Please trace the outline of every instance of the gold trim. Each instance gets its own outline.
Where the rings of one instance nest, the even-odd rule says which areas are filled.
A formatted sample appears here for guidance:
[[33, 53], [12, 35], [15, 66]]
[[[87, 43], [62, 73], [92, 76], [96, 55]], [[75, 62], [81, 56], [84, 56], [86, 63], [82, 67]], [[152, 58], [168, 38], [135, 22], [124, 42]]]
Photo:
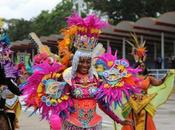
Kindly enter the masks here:
[[154, 116], [156, 112], [156, 108], [150, 103], [145, 107], [145, 110], [153, 117]]
[[138, 114], [143, 108], [144, 110], [144, 107], [148, 105], [153, 98], [158, 94], [156, 93], [155, 93], [148, 95], [149, 94], [145, 95], [135, 95], [131, 96], [130, 100], [129, 101], [130, 106], [133, 108], [134, 112]]

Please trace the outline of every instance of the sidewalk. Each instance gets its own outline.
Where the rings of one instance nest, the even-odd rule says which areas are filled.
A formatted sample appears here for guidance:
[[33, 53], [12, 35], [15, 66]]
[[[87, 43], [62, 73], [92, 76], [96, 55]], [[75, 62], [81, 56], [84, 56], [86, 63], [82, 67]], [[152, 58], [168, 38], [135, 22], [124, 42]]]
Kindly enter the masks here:
[[18, 130], [49, 130], [49, 125], [47, 121], [43, 120], [41, 121], [38, 116], [39, 115], [34, 115], [30, 117], [28, 117], [30, 113], [26, 112], [22, 112], [20, 120], [20, 129]]
[[[173, 93], [170, 97], [166, 104], [162, 105], [158, 110], [155, 117], [155, 122], [157, 129], [158, 130], [174, 130], [175, 128], [174, 122], [175, 118], [175, 94]], [[27, 112], [23, 112], [20, 119], [20, 130], [49, 130], [49, 126], [47, 121], [43, 120], [44, 121], [40, 121], [39, 117], [37, 115], [31, 116], [33, 117], [28, 117], [29, 113]], [[103, 113], [102, 113], [104, 121], [103, 126], [103, 130], [113, 130], [112, 120]]]

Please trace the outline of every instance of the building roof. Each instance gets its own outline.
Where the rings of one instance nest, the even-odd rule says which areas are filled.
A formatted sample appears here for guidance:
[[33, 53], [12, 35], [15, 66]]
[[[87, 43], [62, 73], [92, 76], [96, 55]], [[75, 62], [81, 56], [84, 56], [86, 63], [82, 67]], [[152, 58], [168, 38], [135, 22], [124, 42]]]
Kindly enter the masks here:
[[[175, 11], [171, 12], [165, 13], [156, 18], [148, 17], [143, 17], [139, 19], [135, 22], [129, 21], [122, 21], [120, 22], [115, 26], [110, 25], [109, 27], [103, 30], [103, 32], [100, 37], [99, 40], [103, 42], [109, 41], [116, 44], [121, 44], [123, 38], [129, 39], [131, 37], [130, 34], [134, 32], [136, 34], [139, 36], [143, 36], [144, 40], [155, 43], [160, 43], [161, 41], [161, 36], [163, 32], [165, 36], [165, 42], [172, 43], [174, 40], [175, 42]], [[42, 43], [46, 44], [50, 46], [57, 46], [57, 41], [62, 39], [63, 37], [62, 35], [54, 34], [53, 34], [49, 36], [41, 36], [40, 38], [42, 42]], [[22, 48], [28, 47], [32, 47], [32, 42], [29, 40], [24, 40], [20, 41], [17, 41], [13, 42], [12, 47], [13, 48], [18, 48], [22, 46]]]
[[[57, 46], [57, 41], [62, 39], [62, 35], [52, 34], [53, 35], [45, 36], [41, 36], [40, 39], [43, 44], [50, 46]], [[14, 42], [12, 42], [12, 48], [11, 46], [12, 50], [19, 49], [17, 50], [22, 49], [27, 49], [32, 48], [34, 44], [31, 40], [25, 39], [20, 41], [19, 40]]]
[[161, 15], [157, 18], [148, 17], [144, 17], [139, 19], [135, 22], [129, 21], [123, 21], [119, 22], [116, 26], [110, 26], [110, 30], [109, 28], [104, 30], [103, 31], [102, 35], [100, 37], [102, 41], [106, 41], [107, 40], [118, 43], [117, 42], [121, 43], [122, 39], [125, 38], [130, 38], [130, 33], [134, 33], [133, 32], [140, 36], [144, 36], [144, 40], [147, 40], [153, 42], [158, 42], [160, 43], [161, 38], [161, 34], [164, 33], [165, 37], [165, 41], [170, 43], [173, 41], [175, 41], [175, 11], [173, 12], [169, 12]]

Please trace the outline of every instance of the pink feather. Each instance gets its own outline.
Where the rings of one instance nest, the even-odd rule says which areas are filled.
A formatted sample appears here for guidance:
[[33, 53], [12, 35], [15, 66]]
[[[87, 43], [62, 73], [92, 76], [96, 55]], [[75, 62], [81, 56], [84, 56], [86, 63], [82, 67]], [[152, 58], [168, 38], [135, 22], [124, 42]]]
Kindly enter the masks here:
[[67, 18], [67, 22], [69, 27], [74, 25], [79, 26], [83, 26], [84, 25], [84, 21], [82, 17], [77, 14], [79, 13], [74, 12], [72, 15]]
[[84, 20], [85, 23], [88, 28], [94, 28], [101, 29], [108, 26], [107, 22], [103, 21], [94, 14], [92, 15], [88, 15]]
[[61, 130], [61, 126], [63, 125], [61, 125], [62, 123], [62, 122], [60, 118], [57, 114], [53, 114], [53, 116], [52, 114], [49, 121], [51, 129], [52, 130]]
[[[69, 112], [68, 107], [71, 106], [72, 106], [72, 101], [70, 98], [67, 100], [60, 103], [55, 106], [46, 106], [46, 103], [41, 100], [41, 97], [38, 96], [37, 90], [39, 85], [42, 81], [42, 79], [45, 75], [58, 72], [61, 70], [63, 66], [55, 61], [51, 64], [47, 63], [49, 62], [44, 62], [40, 64], [36, 65], [33, 67], [34, 71], [34, 73], [27, 79], [26, 83], [23, 88], [24, 89], [23, 94], [25, 96], [25, 100], [24, 100], [27, 106], [30, 107], [38, 108], [40, 113], [42, 117], [42, 119], [49, 119], [51, 114], [53, 113], [57, 113], [58, 115], [61, 111], [65, 111], [65, 113], [69, 115]], [[42, 89], [45, 90], [45, 88]]]
[[[128, 100], [131, 95], [131, 94], [135, 93], [139, 93], [139, 87], [137, 83], [139, 80], [136, 76], [140, 70], [136, 68], [137, 69], [134, 69], [129, 66], [125, 68], [130, 75], [131, 77], [129, 78], [132, 78], [127, 80], [133, 80], [130, 82], [126, 82], [127, 78], [124, 80], [125, 79], [121, 79], [124, 81], [124, 85], [119, 87], [115, 86], [111, 87], [106, 87], [104, 86], [108, 83], [107, 82], [103, 82], [100, 86], [98, 91], [96, 95], [96, 98], [101, 100], [108, 101], [106, 102], [110, 105], [112, 105], [114, 102], [119, 104], [122, 103], [123, 93]], [[113, 66], [114, 65], [116, 60], [120, 60], [125, 61], [129, 63], [126, 59], [117, 59], [117, 51], [114, 56], [113, 54], [112, 56], [112, 52], [110, 47], [108, 47], [108, 52], [102, 55], [97, 58], [97, 63], [98, 61], [98, 60], [102, 60], [104, 62], [98, 62], [103, 64], [101, 65], [104, 65], [105, 70], [110, 70]], [[108, 62], [110, 62], [114, 64], [112, 65], [108, 66]]]

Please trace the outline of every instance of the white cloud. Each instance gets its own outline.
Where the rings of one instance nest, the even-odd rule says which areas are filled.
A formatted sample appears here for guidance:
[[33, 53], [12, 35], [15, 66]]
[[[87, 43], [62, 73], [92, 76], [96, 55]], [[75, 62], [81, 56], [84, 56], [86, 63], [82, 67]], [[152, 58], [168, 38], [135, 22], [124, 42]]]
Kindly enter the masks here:
[[42, 10], [51, 10], [62, 0], [0, 0], [0, 17], [7, 18], [5, 19], [16, 18], [21, 18], [28, 19], [28, 20], [32, 18], [33, 17], [37, 17], [35, 16], [39, 15]]

